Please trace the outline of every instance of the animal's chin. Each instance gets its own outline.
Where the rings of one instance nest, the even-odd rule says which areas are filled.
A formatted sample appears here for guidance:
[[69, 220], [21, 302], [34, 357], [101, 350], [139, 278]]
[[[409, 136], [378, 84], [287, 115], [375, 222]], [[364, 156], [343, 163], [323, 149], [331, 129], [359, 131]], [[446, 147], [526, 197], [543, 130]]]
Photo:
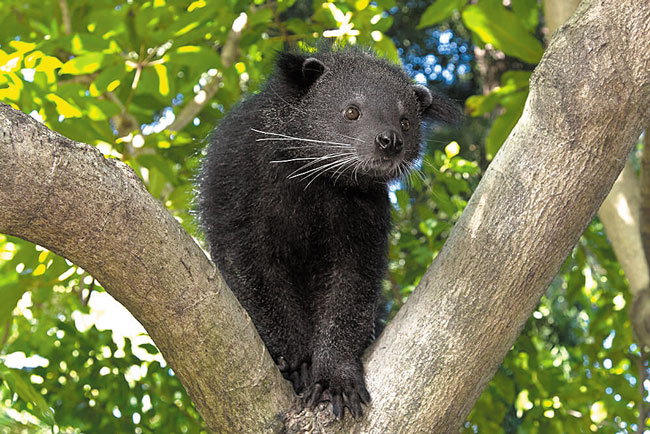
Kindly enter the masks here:
[[[382, 158], [376, 158], [369, 160], [365, 163], [366, 173], [376, 178], [389, 179], [398, 177], [401, 174], [407, 171], [407, 166], [402, 158], [380, 157]], [[400, 171], [400, 166], [402, 167]]]

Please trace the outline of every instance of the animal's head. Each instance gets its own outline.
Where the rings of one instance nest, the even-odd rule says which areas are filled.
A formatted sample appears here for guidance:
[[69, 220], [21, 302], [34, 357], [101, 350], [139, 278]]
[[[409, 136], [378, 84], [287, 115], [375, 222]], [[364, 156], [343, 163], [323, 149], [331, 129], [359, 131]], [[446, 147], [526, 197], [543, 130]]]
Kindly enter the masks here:
[[321, 172], [345, 179], [376, 179], [387, 180], [405, 174], [419, 155], [421, 148], [421, 133], [423, 121], [455, 122], [460, 115], [456, 107], [446, 98], [432, 94], [426, 87], [414, 84], [402, 69], [366, 51], [354, 48], [335, 49], [312, 53], [281, 53], [277, 61], [278, 75], [283, 87], [293, 94], [290, 118], [293, 123], [292, 132], [301, 138], [314, 140], [294, 143], [295, 147], [305, 146], [298, 154], [312, 161], [305, 160], [307, 175]]

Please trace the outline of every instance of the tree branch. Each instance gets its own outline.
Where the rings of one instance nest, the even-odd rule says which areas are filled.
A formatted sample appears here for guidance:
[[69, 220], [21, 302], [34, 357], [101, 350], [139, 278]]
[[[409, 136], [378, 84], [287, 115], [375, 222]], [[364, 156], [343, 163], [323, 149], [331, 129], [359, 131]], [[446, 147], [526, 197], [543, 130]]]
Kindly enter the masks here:
[[259, 432], [282, 425], [277, 415], [292, 404], [292, 392], [275, 366], [249, 319], [201, 249], [173, 218], [146, 190], [140, 180], [128, 166], [116, 160], [104, 158], [98, 150], [88, 145], [73, 142], [51, 131], [28, 116], [3, 104], [0, 111], [0, 231], [40, 244], [67, 258], [92, 274], [110, 294], [126, 307], [144, 326], [184, 386], [209, 427], [217, 432]]
[[632, 163], [628, 162], [599, 210], [599, 216], [604, 226], [617, 258], [628, 280], [630, 291], [634, 296], [650, 286], [650, 277], [647, 264], [640, 237], [640, 199], [639, 182]]
[[71, 28], [71, 19], [68, 7], [66, 0], [59, 0], [59, 5], [61, 9], [61, 20], [64, 28], [64, 32], [66, 35], [70, 35], [72, 31]]
[[650, 4], [640, 0], [596, 0], [583, 2], [569, 22], [558, 31], [532, 77], [530, 94], [522, 117], [488, 169], [456, 227], [419, 286], [367, 355], [368, 388], [374, 398], [372, 412], [359, 428], [359, 432], [457, 432], [481, 392], [509, 350], [545, 290], [610, 189], [642, 129], [650, 120], [650, 59], [646, 53], [650, 43]]
[[[280, 376], [250, 321], [205, 255], [174, 219], [147, 193], [140, 181], [125, 164], [106, 159], [94, 148], [68, 140], [5, 105], [0, 107], [0, 231], [44, 245], [86, 269], [144, 325], [188, 391], [210, 428], [219, 432], [258, 432], [309, 429], [313, 432], [456, 432], [517, 336], [544, 291], [610, 189], [642, 127], [650, 122], [650, 58], [645, 54], [650, 43], [650, 5], [644, 0], [594, 0], [584, 2], [572, 19], [556, 35], [532, 78], [530, 96], [521, 119], [492, 163], [448, 241], [414, 293], [366, 356], [367, 384], [374, 399], [363, 419], [334, 422], [322, 412], [297, 411], [290, 387]], [[283, 429], [283, 411], [292, 407]]]
[[640, 193], [640, 234], [646, 261], [650, 269], [650, 125], [647, 125], [644, 137], [643, 148], [641, 162]]
[[629, 318], [633, 326], [637, 342], [642, 346], [650, 346], [650, 276], [641, 237], [643, 222], [641, 215], [641, 204], [639, 182], [631, 162], [628, 162], [599, 210], [599, 217], [605, 229], [616, 256], [628, 281], [630, 293], [633, 297], [632, 305], [628, 312]]

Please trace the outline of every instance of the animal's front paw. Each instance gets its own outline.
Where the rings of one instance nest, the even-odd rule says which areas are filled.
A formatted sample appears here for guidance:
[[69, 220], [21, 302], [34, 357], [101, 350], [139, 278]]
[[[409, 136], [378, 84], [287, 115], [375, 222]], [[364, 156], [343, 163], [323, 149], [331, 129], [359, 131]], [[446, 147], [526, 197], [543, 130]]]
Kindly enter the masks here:
[[291, 382], [295, 392], [298, 394], [302, 393], [310, 383], [310, 372], [311, 364], [309, 360], [305, 360], [297, 362], [290, 363], [283, 357], [279, 357], [277, 363], [278, 367], [284, 378]]
[[361, 364], [358, 360], [356, 363], [342, 364], [338, 366], [327, 367], [319, 366], [316, 362], [312, 367], [312, 381], [305, 393], [303, 399], [306, 406], [312, 407], [320, 402], [327, 401], [332, 403], [334, 417], [339, 419], [343, 417], [345, 406], [356, 419], [362, 415], [362, 404], [370, 403], [370, 395], [366, 388]]

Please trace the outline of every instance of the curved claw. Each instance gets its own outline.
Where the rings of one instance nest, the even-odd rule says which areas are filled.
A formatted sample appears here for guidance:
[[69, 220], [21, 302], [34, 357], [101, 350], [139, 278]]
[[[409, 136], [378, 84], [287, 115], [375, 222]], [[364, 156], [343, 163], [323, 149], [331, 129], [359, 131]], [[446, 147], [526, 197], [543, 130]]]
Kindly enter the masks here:
[[298, 394], [303, 393], [310, 383], [311, 372], [311, 363], [307, 361], [300, 362], [296, 364], [291, 364], [283, 357], [281, 356], [277, 359], [276, 364], [281, 372], [283, 377], [291, 382], [294, 390]]
[[287, 371], [289, 371], [290, 367], [289, 364], [284, 357], [278, 357], [276, 364], [277, 365], [279, 370], [284, 373]]
[[342, 419], [344, 412], [343, 398], [341, 393], [334, 393], [332, 397], [333, 415], [338, 419]]
[[357, 385], [346, 390], [341, 390], [337, 388], [333, 389], [320, 382], [317, 382], [307, 389], [303, 399], [304, 406], [312, 408], [321, 402], [331, 402], [333, 415], [338, 419], [343, 419], [346, 406], [354, 419], [359, 418], [363, 415], [362, 403], [367, 405], [370, 401], [370, 396], [364, 385]]
[[357, 391], [362, 403], [365, 404], [369, 404], [371, 400], [370, 394], [364, 386], [357, 387]]
[[354, 392], [349, 395], [346, 393], [343, 394], [343, 404], [347, 407], [354, 418], [358, 418], [362, 416], [361, 398], [359, 394]]
[[304, 398], [306, 407], [312, 407], [321, 401], [321, 395], [323, 391], [324, 387], [321, 383], [316, 383], [310, 387], [306, 393]]

